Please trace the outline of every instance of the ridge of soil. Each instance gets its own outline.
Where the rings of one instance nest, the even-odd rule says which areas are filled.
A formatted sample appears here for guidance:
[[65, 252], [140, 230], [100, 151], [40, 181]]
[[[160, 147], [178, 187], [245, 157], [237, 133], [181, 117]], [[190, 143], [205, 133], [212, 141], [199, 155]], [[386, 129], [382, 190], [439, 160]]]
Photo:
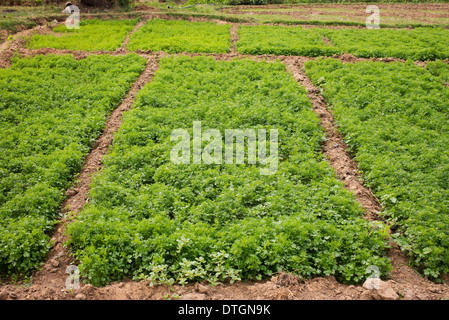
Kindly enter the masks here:
[[294, 78], [307, 90], [309, 99], [312, 103], [314, 112], [321, 118], [321, 126], [325, 129], [326, 137], [322, 150], [329, 161], [331, 166], [335, 171], [338, 179], [344, 182], [344, 186], [348, 189], [355, 195], [357, 200], [362, 206], [366, 213], [365, 217], [369, 220], [380, 220], [379, 214], [381, 208], [378, 200], [371, 191], [363, 185], [361, 176], [358, 170], [358, 166], [351, 155], [347, 152], [348, 147], [344, 140], [342, 135], [337, 130], [333, 116], [326, 106], [326, 102], [320, 93], [320, 89], [316, 87], [306, 75], [302, 68], [306, 59], [285, 59], [284, 63], [286, 64], [288, 70], [292, 73]]
[[[352, 18], [354, 22], [359, 21], [363, 23], [368, 16], [365, 10], [369, 4], [314, 4], [313, 6], [309, 5], [244, 5], [236, 7], [220, 9], [219, 11], [224, 13], [241, 15], [245, 16], [258, 15], [277, 15], [288, 16], [302, 20], [309, 20], [314, 16], [332, 15], [333, 16], [342, 16]], [[414, 21], [427, 24], [438, 24], [438, 20], [428, 20], [441, 18], [445, 19], [449, 19], [449, 4], [441, 3], [401, 4], [391, 4], [377, 3], [380, 11], [380, 17], [391, 17], [414, 20]], [[290, 9], [293, 11], [276, 11], [276, 9]], [[337, 11], [326, 11], [326, 9], [341, 9]], [[259, 9], [267, 9], [267, 11], [262, 11]]]

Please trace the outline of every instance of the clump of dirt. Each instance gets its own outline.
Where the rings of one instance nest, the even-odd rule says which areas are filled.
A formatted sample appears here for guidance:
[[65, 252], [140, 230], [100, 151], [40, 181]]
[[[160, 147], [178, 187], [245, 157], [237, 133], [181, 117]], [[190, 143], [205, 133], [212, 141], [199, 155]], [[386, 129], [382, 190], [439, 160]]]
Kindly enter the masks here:
[[280, 272], [281, 273], [277, 276], [273, 276], [271, 280], [273, 282], [278, 286], [290, 287], [293, 286], [299, 285], [301, 281], [300, 281], [299, 277], [288, 273]]

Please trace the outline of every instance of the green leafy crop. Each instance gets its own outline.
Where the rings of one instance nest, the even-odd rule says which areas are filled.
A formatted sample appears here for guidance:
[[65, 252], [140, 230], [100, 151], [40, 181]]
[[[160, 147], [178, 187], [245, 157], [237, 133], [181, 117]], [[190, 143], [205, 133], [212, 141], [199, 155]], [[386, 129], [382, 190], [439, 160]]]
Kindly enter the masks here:
[[[398, 244], [411, 255], [413, 264], [421, 269], [424, 274], [434, 279], [449, 271], [449, 89], [442, 84], [439, 78], [432, 75], [429, 71], [410, 62], [404, 63], [380, 63], [364, 62], [352, 64], [344, 64], [336, 60], [328, 59], [306, 63], [306, 72], [315, 83], [321, 82], [324, 89], [324, 95], [333, 110], [338, 126], [355, 155], [367, 185], [370, 186], [382, 203], [385, 215], [393, 225], [393, 229], [399, 232]], [[439, 62], [428, 66], [433, 71], [446, 69]]]
[[241, 26], [238, 30], [239, 40], [237, 43], [237, 49], [240, 53], [249, 54], [270, 54], [283, 55], [314, 56], [329, 56], [340, 52], [334, 47], [324, 43], [322, 36], [315, 32], [308, 29], [304, 29], [299, 26], [294, 27], [276, 26], [268, 26], [260, 25], [258, 26]]
[[[330, 56], [334, 54], [349, 53], [362, 58], [379, 57], [391, 57], [427, 61], [425, 60], [445, 59], [449, 58], [449, 30], [440, 28], [418, 28], [411, 30], [373, 29], [335, 29], [321, 28], [303, 29], [302, 27], [268, 26], [240, 26], [238, 32], [240, 39], [237, 43], [237, 50], [242, 53], [249, 54], [267, 54], [309, 56]], [[331, 41], [325, 44], [322, 37], [327, 37]]]
[[[91, 201], [69, 227], [69, 244], [80, 263], [81, 272], [95, 285], [103, 285], [127, 276], [172, 284], [207, 280], [213, 284], [222, 281], [241, 279], [261, 279], [281, 270], [294, 273], [306, 278], [319, 275], [334, 275], [343, 282], [360, 282], [366, 279], [368, 265], [377, 265], [383, 275], [392, 267], [384, 254], [387, 243], [385, 230], [377, 228], [362, 217], [362, 210], [349, 191], [344, 188], [320, 152], [320, 144], [324, 136], [305, 90], [287, 73], [283, 64], [242, 60], [217, 62], [212, 57], [181, 57], [163, 58], [153, 81], [141, 90], [132, 109], [124, 115], [122, 126], [115, 136], [113, 148], [104, 161], [102, 172], [95, 177], [89, 196]], [[169, 139], [173, 129], [186, 129], [192, 134], [192, 121], [201, 121], [202, 130], [217, 129], [224, 136], [225, 129], [277, 129], [279, 133], [279, 167], [274, 175], [261, 175], [257, 164], [197, 164], [175, 164], [170, 161], [171, 148], [176, 144]]]
[[103, 128], [107, 116], [112, 109], [117, 106], [133, 82], [145, 66], [145, 59], [134, 55], [116, 57], [104, 56], [91, 56], [78, 62], [71, 56], [38, 56], [31, 59], [14, 58], [12, 66], [7, 69], [0, 69], [0, 168], [0, 272], [26, 272], [36, 268], [46, 255], [50, 244], [48, 232], [53, 225], [65, 191], [80, 168], [84, 157]]
[[80, 29], [69, 29], [63, 24], [56, 26], [53, 30], [56, 34], [42, 35], [37, 34], [33, 36], [27, 45], [29, 49], [49, 48], [74, 50], [95, 51], [102, 50], [109, 51], [113, 51], [121, 46], [125, 38], [137, 22], [137, 20], [80, 20]]
[[231, 24], [220, 25], [210, 22], [190, 22], [186, 21], [153, 19], [149, 21], [140, 29], [131, 35], [128, 47], [130, 51], [141, 50], [162, 51], [171, 53], [188, 52], [219, 53], [223, 53], [228, 52], [231, 44], [230, 35]]
[[393, 57], [403, 59], [421, 60], [422, 61], [449, 58], [449, 30], [440, 28], [417, 28], [412, 30], [372, 29], [336, 29], [314, 28], [315, 31], [327, 37], [340, 51], [353, 54], [358, 57], [366, 58], [373, 57]]

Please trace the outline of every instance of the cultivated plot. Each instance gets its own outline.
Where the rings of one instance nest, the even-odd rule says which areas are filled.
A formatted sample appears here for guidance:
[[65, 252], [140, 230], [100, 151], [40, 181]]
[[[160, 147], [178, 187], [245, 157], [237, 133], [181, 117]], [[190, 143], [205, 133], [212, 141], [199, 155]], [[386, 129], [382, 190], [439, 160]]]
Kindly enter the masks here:
[[131, 32], [137, 20], [93, 20], [80, 20], [80, 29], [69, 29], [63, 24], [56, 26], [53, 30], [56, 34], [41, 35], [35, 34], [28, 43], [27, 47], [31, 49], [49, 48], [75, 50], [92, 51], [113, 51], [119, 48], [122, 44], [127, 35]]
[[[333, 59], [306, 62], [306, 71], [315, 84], [324, 87], [324, 95], [333, 111], [338, 126], [355, 155], [365, 179], [365, 184], [371, 188], [380, 200], [384, 209], [383, 214], [392, 224], [397, 242], [411, 257], [413, 264], [421, 269], [426, 276], [436, 279], [449, 271], [449, 104], [449, 89], [442, 84], [440, 77], [436, 77], [425, 69], [410, 63], [384, 63], [363, 62], [352, 64], [345, 64]], [[427, 65], [433, 73], [446, 74], [448, 69], [439, 62]]]
[[446, 86], [449, 86], [449, 64], [441, 61], [436, 61], [432, 62], [428, 62], [426, 66], [427, 69], [431, 74], [440, 78]]
[[325, 44], [323, 38], [320, 34], [308, 29], [304, 29], [299, 26], [294, 27], [274, 26], [261, 26], [240, 26], [238, 30], [239, 40], [236, 45], [238, 52], [246, 54], [252, 54], [256, 55], [265, 54], [288, 55], [309, 56], [329, 56], [339, 52], [336, 48], [329, 44]]
[[[305, 90], [287, 73], [283, 64], [242, 60], [217, 62], [212, 57], [181, 57], [163, 58], [153, 81], [141, 90], [131, 111], [125, 113], [122, 125], [116, 135], [111, 153], [106, 157], [102, 171], [94, 180], [89, 197], [91, 201], [69, 227], [70, 245], [80, 265], [81, 272], [95, 285], [103, 285], [128, 277], [172, 284], [206, 280], [213, 284], [219, 281], [242, 279], [262, 279], [280, 270], [297, 274], [303, 277], [333, 275], [343, 282], [363, 282], [371, 272], [369, 266], [377, 266], [383, 275], [390, 269], [390, 262], [384, 255], [387, 233], [383, 226], [364, 220], [360, 206], [338, 180], [320, 151], [320, 143], [324, 137]], [[257, 135], [257, 163], [250, 162], [251, 147], [247, 144], [243, 163], [237, 164], [237, 159], [227, 162], [226, 129], [253, 130]], [[174, 132], [181, 132], [187, 143], [182, 152], [189, 152], [185, 162], [173, 162], [173, 149], [178, 156], [179, 136], [171, 140]], [[197, 164], [194, 155], [199, 140], [202, 157]], [[271, 162], [263, 163], [261, 153], [265, 149]], [[272, 174], [261, 174], [261, 168], [276, 168]], [[277, 130], [278, 141], [272, 140], [272, 130]], [[261, 143], [260, 133], [266, 134], [266, 144]], [[216, 160], [206, 165], [207, 154]], [[278, 145], [278, 158], [271, 156]], [[198, 139], [198, 129], [202, 136]]]
[[150, 50], [154, 52], [161, 51], [170, 53], [189, 52], [216, 53], [222, 53], [229, 52], [231, 43], [230, 34], [231, 24], [225, 24], [221, 25], [210, 22], [189, 22], [185, 21], [153, 19], [148, 22], [136, 32], [132, 34], [127, 48], [132, 51], [139, 50]]
[[91, 56], [78, 62], [71, 56], [40, 56], [29, 59], [14, 59], [11, 68], [0, 70], [0, 175], [0, 272], [27, 272], [36, 268], [46, 255], [50, 245], [48, 234], [56, 220], [59, 207], [64, 197], [64, 193], [81, 167], [83, 159], [101, 132], [108, 114], [120, 102], [133, 82], [144, 69], [146, 60], [136, 55], [130, 55], [115, 57], [105, 56]]

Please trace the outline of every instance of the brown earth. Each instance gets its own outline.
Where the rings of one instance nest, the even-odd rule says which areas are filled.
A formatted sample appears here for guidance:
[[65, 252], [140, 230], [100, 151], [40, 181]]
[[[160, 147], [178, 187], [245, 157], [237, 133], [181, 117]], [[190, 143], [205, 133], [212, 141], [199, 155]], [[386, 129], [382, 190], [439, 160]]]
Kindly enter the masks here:
[[[25, 282], [16, 283], [10, 279], [5, 281], [0, 287], [0, 299], [61, 299], [65, 300], [122, 299], [157, 299], [176, 298], [197, 300], [246, 299], [252, 300], [265, 299], [312, 300], [323, 299], [343, 300], [364, 299], [377, 299], [372, 290], [368, 290], [359, 285], [348, 285], [337, 282], [334, 277], [316, 278], [305, 281], [293, 275], [282, 273], [273, 275], [272, 279], [255, 282], [238, 282], [233, 284], [227, 283], [212, 287], [205, 283], [182, 286], [174, 285], [171, 289], [165, 285], [149, 286], [148, 282], [134, 282], [129, 279], [100, 288], [82, 284], [80, 290], [67, 290], [65, 285], [68, 277], [66, 267], [77, 262], [70, 256], [70, 252], [63, 244], [67, 239], [65, 228], [75, 218], [86, 202], [92, 175], [101, 170], [103, 158], [112, 142], [114, 133], [120, 128], [122, 114], [130, 108], [138, 91], [151, 80], [158, 67], [158, 61], [166, 53], [153, 53], [149, 51], [136, 52], [147, 59], [147, 66], [139, 78], [133, 85], [125, 99], [111, 115], [102, 134], [89, 154], [77, 179], [77, 184], [67, 191], [65, 200], [61, 207], [62, 218], [52, 237], [53, 247], [46, 262], [41, 269], [33, 273], [31, 287]], [[335, 126], [333, 117], [319, 91], [305, 74], [303, 68], [304, 63], [312, 58], [303, 57], [267, 55], [263, 56], [254, 56], [242, 55], [233, 51], [228, 54], [207, 54], [218, 60], [228, 60], [248, 58], [258, 61], [274, 61], [279, 59], [298, 82], [306, 88], [308, 95], [326, 133], [327, 140], [322, 149], [336, 173], [337, 178], [341, 179], [347, 188], [352, 191], [365, 210], [367, 219], [378, 220], [378, 213], [381, 209], [377, 200], [370, 190], [363, 186], [357, 166]], [[387, 255], [391, 258], [393, 267], [390, 278], [387, 282], [400, 298], [410, 300], [447, 299], [449, 296], [448, 275], [444, 284], [436, 284], [424, 278], [408, 266], [408, 258], [393, 244]], [[26, 41], [22, 36], [17, 38], [0, 52], [0, 67], [10, 66], [10, 57], [15, 53], [25, 56], [44, 54], [73, 54], [76, 59], [82, 59], [92, 54], [126, 54], [126, 39], [121, 48], [113, 52], [89, 52], [51, 49], [28, 50], [24, 46]], [[403, 60], [390, 58], [378, 59], [361, 59], [348, 54], [333, 57], [347, 63], [370, 60], [386, 62]], [[52, 32], [49, 28], [37, 27], [22, 34], [25, 38], [33, 33], [43, 33]], [[238, 38], [233, 27], [232, 45], [234, 49]], [[205, 55], [181, 53], [190, 56]]]
[[[312, 16], [331, 15], [349, 17], [355, 20], [365, 21], [367, 15], [365, 10], [368, 4], [317, 4], [315, 5], [276, 5], [240, 6], [227, 9], [221, 9], [221, 11], [232, 14], [247, 15], [285, 15], [293, 17], [299, 20], [314, 20]], [[429, 19], [436, 19], [440, 18], [449, 19], [449, 4], [437, 3], [427, 3], [425, 4], [375, 4], [380, 8], [380, 17], [392, 17], [404, 19], [413, 20], [419, 23], [435, 24], [440, 22]], [[277, 11], [274, 9], [290, 9], [293, 11]], [[337, 11], [326, 11], [322, 9], [342, 9]], [[273, 9], [273, 11], [258, 11], [258, 9]], [[242, 11], [253, 9], [255, 11]], [[301, 11], [295, 11], [295, 9], [301, 9]]]
[[342, 135], [337, 131], [332, 113], [327, 108], [325, 100], [320, 93], [320, 89], [314, 86], [310, 79], [305, 75], [303, 68], [303, 61], [293, 58], [283, 60], [288, 70], [292, 73], [294, 77], [307, 91], [314, 110], [321, 119], [321, 126], [325, 129], [326, 135], [326, 141], [324, 142], [323, 151], [332, 166], [336, 172], [337, 177], [344, 182], [345, 187], [353, 193], [366, 212], [366, 218], [370, 220], [379, 220], [378, 214], [381, 210], [379, 202], [371, 191], [363, 185], [361, 176], [358, 171], [358, 165], [347, 151], [347, 145], [344, 141]]

